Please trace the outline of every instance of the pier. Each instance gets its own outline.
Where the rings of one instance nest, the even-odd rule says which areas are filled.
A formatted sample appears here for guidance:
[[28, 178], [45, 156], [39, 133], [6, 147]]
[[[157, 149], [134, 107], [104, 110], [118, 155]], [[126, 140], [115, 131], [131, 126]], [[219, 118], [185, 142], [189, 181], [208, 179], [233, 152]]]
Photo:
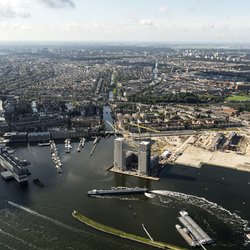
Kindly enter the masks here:
[[81, 139], [78, 146], [77, 151], [77, 152], [81, 152], [82, 144], [82, 139]]
[[90, 153], [91, 156], [94, 152], [97, 145], [96, 143], [95, 143]]
[[86, 139], [83, 137], [81, 140], [81, 147], [83, 148], [85, 144]]
[[144, 230], [148, 236], [151, 241], [155, 241], [153, 239], [145, 227], [143, 223], [142, 226]]

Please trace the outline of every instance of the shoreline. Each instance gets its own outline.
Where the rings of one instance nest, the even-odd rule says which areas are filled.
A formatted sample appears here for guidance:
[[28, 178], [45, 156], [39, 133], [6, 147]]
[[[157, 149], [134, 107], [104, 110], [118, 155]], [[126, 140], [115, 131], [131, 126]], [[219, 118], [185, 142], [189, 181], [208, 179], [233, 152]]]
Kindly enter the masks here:
[[127, 170], [125, 171], [115, 168], [113, 167], [115, 166], [112, 166], [106, 170], [114, 173], [116, 173], [130, 176], [137, 177], [144, 179], [152, 180], [154, 181], [158, 181], [161, 179], [158, 177], [150, 176], [139, 173], [138, 172], [128, 171]]
[[92, 220], [80, 213], [76, 211], [73, 211], [72, 214], [73, 217], [86, 225], [103, 232], [122, 238], [130, 240], [151, 246], [162, 249], [179, 250], [185, 250], [187, 249], [183, 248], [169, 244], [163, 242], [153, 241], [149, 239], [139, 236], [124, 232], [120, 230], [101, 224]]

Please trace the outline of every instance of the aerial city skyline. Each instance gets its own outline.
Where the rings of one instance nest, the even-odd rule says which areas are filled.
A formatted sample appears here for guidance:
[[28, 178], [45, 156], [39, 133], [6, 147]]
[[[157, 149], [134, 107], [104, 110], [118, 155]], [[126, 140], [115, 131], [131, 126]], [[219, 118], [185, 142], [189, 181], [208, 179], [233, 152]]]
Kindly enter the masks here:
[[91, 1], [79, 0], [0, 0], [0, 42], [9, 41], [121, 41], [164, 42], [185, 42], [250, 43], [250, 19], [248, 11], [250, 7], [249, 1], [245, 0], [233, 1], [235, 0], [164, 0], [129, 0], [125, 1], [105, 0], [106, 1], [98, 0]]
[[181, 250], [194, 248], [216, 250], [249, 250], [250, 242], [250, 44], [250, 1], [243, 0], [25, 0], [0, 0], [0, 219], [0, 250], [57, 250], [89, 250], [158, 249]]

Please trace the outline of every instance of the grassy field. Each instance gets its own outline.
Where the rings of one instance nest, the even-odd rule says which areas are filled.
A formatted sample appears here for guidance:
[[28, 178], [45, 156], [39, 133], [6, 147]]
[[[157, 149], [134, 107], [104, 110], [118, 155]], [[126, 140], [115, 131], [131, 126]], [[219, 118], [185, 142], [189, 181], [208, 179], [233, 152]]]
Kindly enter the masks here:
[[78, 212], [74, 211], [72, 214], [73, 217], [87, 225], [98, 230], [114, 235], [119, 237], [128, 239], [145, 244], [150, 245], [157, 248], [175, 250], [184, 250], [184, 248], [182, 248], [162, 242], [152, 241], [150, 239], [139, 236], [138, 236], [124, 232], [114, 228], [101, 224], [90, 219]]
[[226, 101], [233, 101], [237, 102], [238, 100], [238, 102], [243, 101], [250, 101], [250, 96], [244, 95], [234, 95], [229, 97], [228, 98], [227, 96]]

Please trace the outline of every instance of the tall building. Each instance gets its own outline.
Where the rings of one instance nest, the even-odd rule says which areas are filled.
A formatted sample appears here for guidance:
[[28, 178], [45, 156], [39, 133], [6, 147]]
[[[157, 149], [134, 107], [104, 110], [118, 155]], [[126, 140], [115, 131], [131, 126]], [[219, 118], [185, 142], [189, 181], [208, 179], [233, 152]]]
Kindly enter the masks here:
[[116, 138], [114, 142], [114, 167], [121, 168], [119, 169], [125, 170], [126, 168], [126, 153], [124, 149], [124, 138]]
[[150, 142], [146, 141], [141, 141], [139, 145], [138, 158], [138, 170], [140, 173], [147, 174], [147, 176], [150, 172], [151, 154], [151, 147]]
[[[141, 141], [138, 146], [138, 148], [134, 148], [127, 145], [125, 139], [123, 138], [116, 138], [114, 142], [114, 167], [118, 168], [121, 170], [127, 170], [127, 162], [129, 162], [129, 159], [132, 151], [134, 155], [138, 155], [138, 172], [145, 175], [149, 175], [151, 171], [151, 143], [147, 141]], [[126, 156], [126, 152], [130, 153], [130, 155], [129, 153], [127, 158]]]

